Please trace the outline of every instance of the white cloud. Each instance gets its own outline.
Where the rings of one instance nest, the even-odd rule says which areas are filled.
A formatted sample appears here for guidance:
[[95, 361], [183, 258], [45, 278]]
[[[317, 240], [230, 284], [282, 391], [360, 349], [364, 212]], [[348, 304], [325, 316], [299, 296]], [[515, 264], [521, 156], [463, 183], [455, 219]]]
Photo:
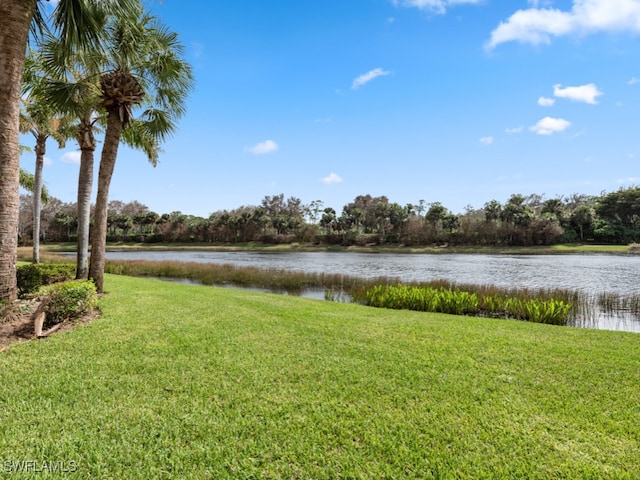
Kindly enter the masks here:
[[81, 152], [79, 151], [73, 151], [64, 153], [60, 160], [64, 163], [75, 164], [80, 164], [81, 156]]
[[43, 160], [43, 165], [46, 166], [51, 165], [53, 164], [53, 160], [49, 157], [45, 156]]
[[271, 140], [266, 140], [266, 141], [258, 143], [252, 147], [245, 149], [249, 152], [255, 155], [262, 155], [274, 152], [279, 149], [279, 145], [275, 141]]
[[636, 77], [632, 77], [627, 83], [629, 85], [634, 85], [638, 83], [640, 83], [640, 79]]
[[321, 179], [321, 182], [327, 185], [329, 185], [337, 183], [341, 183], [343, 182], [343, 178], [338, 175], [337, 174], [332, 172], [328, 176]]
[[480, 143], [484, 145], [489, 145], [493, 144], [494, 141], [494, 137], [490, 136], [486, 136], [488, 137], [483, 137], [479, 139]]
[[550, 107], [554, 105], [555, 103], [555, 99], [543, 97], [541, 95], [538, 100], [538, 105], [545, 107]]
[[378, 77], [383, 76], [389, 75], [391, 73], [388, 71], [386, 71], [380, 68], [375, 69], [370, 71], [366, 73], [361, 75], [354, 80], [351, 88], [355, 90], [373, 80]]
[[523, 126], [520, 126], [518, 127], [504, 129], [507, 134], [517, 134], [522, 133], [522, 132], [524, 128]]
[[453, 6], [463, 4], [479, 4], [481, 0], [392, 0], [392, 3], [397, 6], [410, 7], [414, 7], [423, 10], [427, 10], [435, 13], [442, 14], [446, 13], [447, 8]]
[[594, 105], [597, 104], [597, 97], [602, 95], [595, 84], [591, 83], [586, 85], [574, 87], [568, 87], [564, 88], [559, 84], [554, 85], [554, 96], [561, 98], [567, 98], [573, 101], [583, 102]]
[[549, 135], [563, 131], [568, 128], [571, 124], [566, 120], [559, 118], [545, 117], [536, 123], [534, 126], [530, 127], [530, 130], [540, 135]]
[[486, 43], [486, 47], [490, 49], [502, 43], [514, 41], [536, 45], [543, 44], [550, 44], [553, 37], [558, 37], [571, 34], [585, 35], [600, 32], [618, 32], [627, 31], [640, 33], [640, 0], [573, 0], [571, 11], [549, 8], [537, 8], [541, 2], [532, 2], [535, 7], [517, 11], [492, 31], [490, 40]]

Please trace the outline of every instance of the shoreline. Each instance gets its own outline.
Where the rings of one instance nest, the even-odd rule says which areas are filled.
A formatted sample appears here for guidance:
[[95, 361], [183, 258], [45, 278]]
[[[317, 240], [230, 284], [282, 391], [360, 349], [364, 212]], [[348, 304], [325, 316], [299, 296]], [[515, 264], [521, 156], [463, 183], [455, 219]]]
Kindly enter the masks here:
[[[335, 252], [370, 253], [425, 254], [476, 254], [499, 255], [554, 255], [577, 254], [612, 254], [617, 255], [626, 254], [633, 255], [640, 254], [640, 248], [636, 245], [593, 245], [585, 244], [521, 247], [515, 246], [489, 247], [473, 246], [366, 246], [362, 247], [356, 246], [342, 247], [299, 243], [271, 245], [250, 243], [236, 244], [156, 244], [134, 243], [107, 243], [107, 251], [212, 251], [229, 252], [238, 251], [283, 252], [291, 251], [304, 252]], [[76, 243], [53, 243], [51, 244], [41, 244], [42, 251], [48, 253], [76, 252]], [[31, 246], [23, 246], [18, 249], [23, 255], [32, 250]]]

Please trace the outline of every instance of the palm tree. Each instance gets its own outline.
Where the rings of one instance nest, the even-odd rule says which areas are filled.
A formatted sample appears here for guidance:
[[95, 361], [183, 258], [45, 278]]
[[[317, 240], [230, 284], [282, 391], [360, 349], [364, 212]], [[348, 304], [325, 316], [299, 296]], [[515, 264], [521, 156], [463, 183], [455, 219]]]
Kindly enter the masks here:
[[61, 40], [49, 35], [42, 44], [40, 50], [47, 79], [44, 88], [45, 94], [50, 102], [59, 110], [77, 119], [75, 137], [81, 152], [77, 196], [77, 211], [78, 225], [77, 232], [76, 279], [88, 279], [89, 259], [88, 251], [90, 227], [91, 201], [93, 181], [94, 155], [97, 144], [96, 135], [100, 130], [99, 125], [101, 118], [99, 111], [100, 96], [99, 77], [104, 68], [103, 59], [107, 53], [88, 49], [73, 49], [70, 53]]
[[39, 251], [40, 235], [40, 214], [42, 206], [42, 195], [43, 183], [42, 174], [47, 141], [50, 137], [56, 140], [60, 148], [64, 148], [67, 138], [72, 135], [71, 118], [55, 114], [49, 101], [43, 94], [43, 80], [36, 53], [30, 50], [27, 56], [23, 78], [23, 94], [21, 102], [22, 106], [20, 114], [20, 133], [31, 133], [35, 139], [35, 149], [36, 159], [33, 189], [33, 263], [39, 263], [40, 259]]
[[[94, 226], [91, 244], [90, 276], [94, 281], [99, 292], [103, 291], [109, 188], [116, 161], [119, 143], [123, 140], [138, 148], [143, 149], [152, 164], [156, 164], [159, 151], [159, 143], [167, 138], [176, 128], [176, 121], [184, 113], [187, 94], [192, 89], [193, 79], [190, 65], [182, 59], [183, 47], [179, 42], [176, 34], [160, 24], [155, 17], [141, 11], [137, 22], [114, 19], [108, 26], [112, 70], [100, 78], [102, 105], [107, 113], [107, 123], [99, 171]], [[144, 109], [136, 120], [133, 116], [133, 110], [136, 106]]]
[[[0, 5], [0, 85], [0, 156], [0, 301], [13, 301], [16, 297], [16, 274], [19, 203], [19, 107], [26, 49], [30, 31], [38, 32], [45, 28], [44, 16], [41, 9], [45, 3], [41, 0], [1, 0]], [[67, 46], [80, 45], [96, 42], [108, 7], [122, 10], [138, 0], [59, 0], [54, 11], [52, 22]]]

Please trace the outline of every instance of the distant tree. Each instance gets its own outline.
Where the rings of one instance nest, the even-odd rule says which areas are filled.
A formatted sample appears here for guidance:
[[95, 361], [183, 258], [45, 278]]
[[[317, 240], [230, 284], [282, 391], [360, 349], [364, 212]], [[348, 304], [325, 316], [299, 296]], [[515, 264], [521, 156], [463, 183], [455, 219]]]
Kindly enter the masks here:
[[458, 216], [451, 213], [447, 213], [447, 214], [443, 216], [441, 220], [442, 228], [450, 233], [452, 233], [458, 228], [459, 224], [459, 220]]
[[587, 205], [580, 205], [571, 213], [570, 222], [578, 231], [581, 242], [585, 240], [585, 232], [590, 231], [596, 216], [595, 210]]
[[560, 222], [564, 221], [565, 215], [565, 205], [560, 198], [547, 199], [549, 200], [544, 201], [541, 207], [541, 214], [548, 214]]
[[596, 208], [597, 215], [613, 224], [615, 224], [634, 229], [640, 224], [640, 187], [631, 187], [622, 189], [602, 196], [598, 201]]
[[483, 209], [485, 214], [485, 218], [487, 222], [496, 222], [500, 217], [502, 210], [502, 205], [496, 200], [492, 200], [489, 202], [485, 203]]
[[448, 210], [439, 202], [434, 202], [428, 205], [430, 205], [425, 215], [425, 219], [431, 224], [433, 230], [437, 232], [438, 230], [438, 226], [444, 216], [448, 214]]
[[317, 224], [321, 216], [320, 214], [323, 210], [324, 202], [320, 200], [312, 200], [306, 209], [306, 215], [309, 220], [312, 224]]
[[335, 229], [337, 225], [337, 221], [336, 212], [333, 208], [328, 207], [324, 209], [322, 216], [320, 220], [320, 224], [326, 234], [331, 233]]

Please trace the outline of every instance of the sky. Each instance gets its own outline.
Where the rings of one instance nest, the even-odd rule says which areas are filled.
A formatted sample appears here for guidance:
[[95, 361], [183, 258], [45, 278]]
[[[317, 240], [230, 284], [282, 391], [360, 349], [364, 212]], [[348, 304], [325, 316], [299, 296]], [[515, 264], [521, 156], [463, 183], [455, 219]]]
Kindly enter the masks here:
[[[597, 195], [640, 184], [640, 0], [189, 0], [148, 1], [149, 9], [180, 36], [197, 82], [175, 134], [164, 144], [159, 163], [154, 169], [142, 153], [120, 147], [109, 198], [126, 202], [137, 200], [160, 214], [176, 211], [205, 217], [216, 211], [260, 204], [265, 196], [298, 197], [305, 204], [317, 200], [339, 212], [359, 195], [385, 196], [397, 204], [440, 202], [454, 213], [463, 213], [468, 206], [479, 209], [490, 200], [506, 201], [512, 194], [539, 194], [548, 199], [575, 194]], [[72, 140], [63, 151], [50, 141], [43, 175], [50, 194], [66, 202], [76, 201], [79, 151]], [[33, 172], [35, 157], [27, 152], [20, 161], [23, 168]], [[21, 143], [31, 145], [33, 140], [23, 136]], [[96, 151], [96, 177], [100, 149]]]

